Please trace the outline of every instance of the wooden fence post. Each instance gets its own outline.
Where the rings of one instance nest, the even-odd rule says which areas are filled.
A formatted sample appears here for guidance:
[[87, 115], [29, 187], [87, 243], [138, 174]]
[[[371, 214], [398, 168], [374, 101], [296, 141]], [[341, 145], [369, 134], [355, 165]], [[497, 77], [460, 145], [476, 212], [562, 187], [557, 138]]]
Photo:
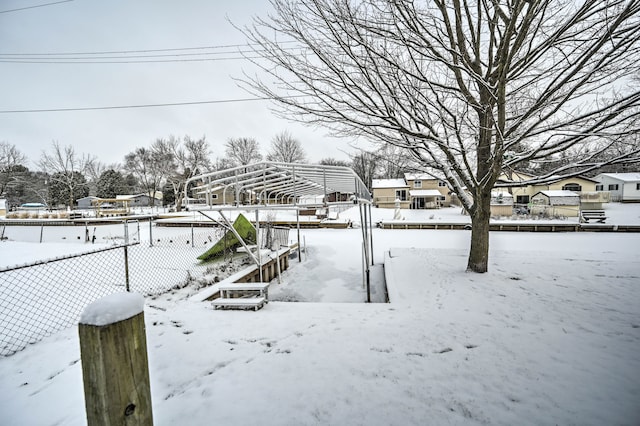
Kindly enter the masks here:
[[79, 332], [87, 421], [88, 426], [101, 425], [153, 425], [144, 316], [144, 299], [141, 295], [132, 293], [117, 293], [100, 299], [87, 307], [80, 318]]

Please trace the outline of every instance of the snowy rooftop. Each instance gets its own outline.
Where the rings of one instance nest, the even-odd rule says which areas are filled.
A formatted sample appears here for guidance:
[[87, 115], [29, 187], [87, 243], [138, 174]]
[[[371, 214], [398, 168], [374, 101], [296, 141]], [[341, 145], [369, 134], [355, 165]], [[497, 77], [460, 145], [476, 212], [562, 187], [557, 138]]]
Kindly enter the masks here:
[[407, 188], [408, 186], [404, 179], [372, 179], [372, 189], [395, 188]]
[[410, 196], [415, 197], [429, 197], [440, 196], [442, 195], [439, 190], [431, 189], [429, 190], [410, 190]]
[[597, 176], [604, 176], [626, 182], [640, 182], [640, 172], [632, 172], [628, 173], [604, 173]]
[[578, 197], [579, 199], [579, 194], [576, 193], [572, 191], [562, 190], [546, 190], [544, 191], [540, 191], [539, 193], [543, 194], [549, 197], [571, 197], [573, 198]]

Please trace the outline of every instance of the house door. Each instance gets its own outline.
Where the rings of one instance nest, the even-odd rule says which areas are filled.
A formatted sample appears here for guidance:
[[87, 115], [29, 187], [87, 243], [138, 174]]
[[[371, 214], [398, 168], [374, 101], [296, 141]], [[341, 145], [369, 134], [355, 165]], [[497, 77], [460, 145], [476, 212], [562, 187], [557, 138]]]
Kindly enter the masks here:
[[421, 197], [418, 197], [413, 199], [412, 206], [413, 209], [424, 209], [425, 207], [425, 199]]

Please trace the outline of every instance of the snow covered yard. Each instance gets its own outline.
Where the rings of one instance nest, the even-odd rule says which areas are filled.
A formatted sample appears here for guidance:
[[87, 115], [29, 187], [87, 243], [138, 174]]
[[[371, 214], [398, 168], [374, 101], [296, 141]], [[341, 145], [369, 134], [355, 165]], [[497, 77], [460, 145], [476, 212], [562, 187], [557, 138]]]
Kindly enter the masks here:
[[[391, 304], [271, 302], [259, 312], [214, 311], [208, 303], [189, 302], [186, 289], [147, 300], [145, 309], [155, 424], [244, 424], [255, 422], [278, 425], [328, 424], [558, 424], [567, 425], [638, 424], [640, 420], [640, 255], [638, 234], [544, 233], [492, 233], [490, 273], [482, 275], [464, 273], [469, 233], [465, 231], [405, 231], [374, 230], [375, 262], [380, 263], [386, 255]], [[9, 357], [0, 359], [0, 416], [7, 425], [85, 424], [77, 327], [72, 327]], [[360, 287], [359, 230], [303, 230], [308, 246], [328, 264], [294, 261], [285, 279], [301, 281], [296, 291], [323, 295], [322, 280], [336, 280], [344, 287]]]

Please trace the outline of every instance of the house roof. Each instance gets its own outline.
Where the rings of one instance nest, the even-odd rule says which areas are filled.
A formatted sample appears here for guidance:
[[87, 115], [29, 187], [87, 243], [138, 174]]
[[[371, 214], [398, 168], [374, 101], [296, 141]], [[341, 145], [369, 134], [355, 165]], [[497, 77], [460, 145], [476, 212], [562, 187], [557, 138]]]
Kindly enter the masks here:
[[408, 186], [404, 179], [372, 179], [372, 189], [395, 188], [407, 188]]
[[640, 182], [640, 172], [632, 172], [628, 173], [603, 173], [599, 175], [598, 176], [598, 177], [603, 176], [609, 177], [610, 178], [619, 180], [625, 182]]
[[580, 175], [576, 176], [569, 177], [555, 176], [551, 176], [551, 179], [555, 179], [552, 181], [548, 183], [550, 183], [559, 182], [564, 180], [569, 181], [573, 180], [574, 179], [580, 179], [596, 183], [598, 182], [596, 179]]
[[541, 191], [537, 194], [542, 194], [547, 196], [550, 197], [561, 197], [580, 198], [579, 194], [576, 193], [572, 191], [562, 190], [544, 190], [546, 191]]
[[404, 175], [404, 179], [408, 181], [411, 180], [437, 180], [432, 176], [427, 174], [421, 173], [423, 174], [417, 174], [405, 173]]
[[442, 195], [439, 190], [431, 189], [429, 190], [410, 190], [409, 193], [411, 197], [429, 197], [440, 196]]

